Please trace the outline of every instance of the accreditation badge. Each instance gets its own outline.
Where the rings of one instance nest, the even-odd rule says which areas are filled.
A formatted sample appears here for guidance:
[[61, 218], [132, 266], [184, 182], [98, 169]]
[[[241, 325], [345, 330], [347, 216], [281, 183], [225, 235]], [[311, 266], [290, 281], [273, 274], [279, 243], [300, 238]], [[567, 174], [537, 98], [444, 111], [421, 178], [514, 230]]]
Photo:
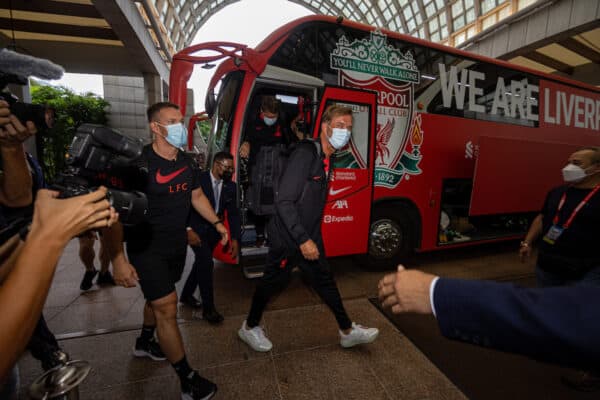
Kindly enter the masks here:
[[548, 231], [544, 237], [543, 238], [544, 241], [552, 245], [554, 245], [557, 239], [560, 237], [564, 230], [565, 229], [556, 225], [553, 225]]

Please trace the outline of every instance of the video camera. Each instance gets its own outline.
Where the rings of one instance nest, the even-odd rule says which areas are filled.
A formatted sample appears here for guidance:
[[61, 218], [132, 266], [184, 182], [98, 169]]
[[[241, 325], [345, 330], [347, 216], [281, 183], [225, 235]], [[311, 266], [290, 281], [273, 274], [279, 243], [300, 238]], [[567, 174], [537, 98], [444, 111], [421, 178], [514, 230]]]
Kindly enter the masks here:
[[19, 118], [20, 122], [32, 121], [40, 131], [53, 127], [55, 114], [54, 109], [40, 105], [36, 105], [20, 102], [18, 98], [11, 94], [7, 89], [7, 84], [27, 85], [29, 76], [36, 76], [43, 79], [58, 79], [62, 77], [64, 70], [61, 66], [55, 64], [48, 60], [37, 58], [23, 54], [17, 53], [8, 49], [0, 49], [0, 98], [8, 102], [12, 114]]
[[21, 85], [27, 84], [27, 80], [13, 74], [0, 73], [0, 100], [4, 100], [8, 103], [12, 114], [16, 116], [23, 124], [27, 121], [32, 121], [39, 131], [45, 131], [53, 127], [55, 118], [55, 110], [50, 107], [22, 102], [14, 95], [7, 90], [7, 85], [11, 83]]
[[[88, 193], [97, 189], [100, 182], [99, 176], [116, 171], [115, 175], [129, 171], [133, 174], [137, 174], [142, 166], [135, 165], [131, 162], [142, 154], [143, 145], [141, 141], [126, 137], [114, 130], [105, 126], [93, 124], [82, 124], [77, 130], [68, 151], [66, 169], [58, 175], [55, 183], [51, 188], [60, 191], [59, 198], [68, 198]], [[148, 205], [146, 195], [138, 191], [129, 191], [117, 190], [108, 182], [101, 183], [108, 187], [107, 199], [119, 214], [119, 220], [125, 225], [134, 225], [144, 220], [147, 213]]]

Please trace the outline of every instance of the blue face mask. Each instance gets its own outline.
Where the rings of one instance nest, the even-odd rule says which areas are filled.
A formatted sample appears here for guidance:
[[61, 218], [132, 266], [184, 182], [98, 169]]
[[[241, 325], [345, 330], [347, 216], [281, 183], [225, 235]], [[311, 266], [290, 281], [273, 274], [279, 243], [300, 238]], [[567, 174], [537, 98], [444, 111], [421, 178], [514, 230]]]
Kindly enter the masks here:
[[352, 133], [348, 129], [340, 128], [332, 128], [332, 135], [328, 139], [331, 145], [337, 150], [343, 148], [348, 142]]
[[182, 123], [177, 123], [173, 124], [167, 125], [158, 124], [164, 126], [167, 130], [167, 136], [165, 137], [166, 141], [175, 147], [179, 148], [183, 148], [187, 143], [187, 131]]
[[268, 126], [271, 126], [275, 124], [277, 120], [277, 118], [273, 118], [263, 117], [263, 119], [264, 123]]

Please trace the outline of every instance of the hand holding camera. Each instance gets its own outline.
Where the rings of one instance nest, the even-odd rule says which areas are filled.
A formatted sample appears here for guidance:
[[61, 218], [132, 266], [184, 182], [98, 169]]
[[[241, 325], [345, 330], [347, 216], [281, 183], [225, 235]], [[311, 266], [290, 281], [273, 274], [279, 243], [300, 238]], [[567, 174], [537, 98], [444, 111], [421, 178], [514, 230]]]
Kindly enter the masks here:
[[14, 147], [19, 145], [33, 135], [37, 133], [36, 125], [31, 121], [25, 121], [22, 123], [11, 111], [7, 102], [3, 100], [0, 100], [0, 146], [5, 147]]
[[66, 244], [72, 238], [88, 230], [109, 227], [118, 220], [118, 215], [112, 207], [106, 198], [107, 190], [104, 186], [88, 194], [66, 199], [58, 199], [59, 193], [54, 191], [46, 190], [40, 190], [37, 195], [31, 229], [31, 235], [35, 232], [47, 233], [61, 242]]

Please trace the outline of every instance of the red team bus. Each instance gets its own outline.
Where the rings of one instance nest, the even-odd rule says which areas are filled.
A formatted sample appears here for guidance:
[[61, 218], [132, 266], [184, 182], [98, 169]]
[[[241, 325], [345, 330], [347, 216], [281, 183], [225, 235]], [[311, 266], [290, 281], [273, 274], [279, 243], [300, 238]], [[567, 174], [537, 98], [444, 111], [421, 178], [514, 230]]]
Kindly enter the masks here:
[[331, 102], [349, 105], [355, 111], [351, 142], [336, 155], [322, 225], [327, 256], [358, 254], [366, 266], [394, 265], [413, 250], [426, 251], [522, 237], [532, 219], [540, 210], [547, 190], [561, 182], [561, 171], [569, 154], [580, 146], [600, 145], [600, 93], [595, 87], [371, 26], [327, 16], [310, 16], [293, 21], [276, 30], [254, 49], [234, 43], [204, 43], [187, 48], [173, 57], [170, 80], [170, 99], [185, 110], [187, 82], [195, 64], [210, 64], [223, 58], [210, 83], [205, 104], [211, 131], [190, 130], [189, 145], [199, 147], [206, 161], [219, 150], [229, 150], [235, 159], [238, 181], [241, 174], [238, 150], [250, 121], [257, 117], [260, 95], [277, 95], [286, 114], [300, 118], [309, 136], [318, 137], [322, 113]]

